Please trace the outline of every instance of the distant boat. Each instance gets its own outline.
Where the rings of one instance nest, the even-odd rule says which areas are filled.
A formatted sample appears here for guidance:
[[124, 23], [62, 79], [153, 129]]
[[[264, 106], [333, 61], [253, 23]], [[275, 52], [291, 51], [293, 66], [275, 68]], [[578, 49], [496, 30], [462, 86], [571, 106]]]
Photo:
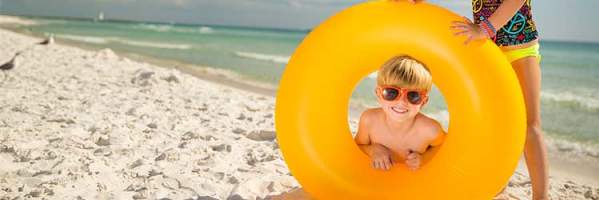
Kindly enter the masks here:
[[99, 12], [97, 18], [94, 19], [94, 21], [103, 21], [104, 19], [104, 13], [103, 12]]

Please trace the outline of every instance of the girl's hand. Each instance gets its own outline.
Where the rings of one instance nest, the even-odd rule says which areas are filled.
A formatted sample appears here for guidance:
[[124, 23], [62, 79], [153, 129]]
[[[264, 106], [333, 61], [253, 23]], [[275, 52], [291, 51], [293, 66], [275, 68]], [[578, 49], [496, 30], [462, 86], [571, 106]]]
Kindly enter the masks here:
[[392, 152], [386, 147], [382, 145], [376, 143], [371, 145], [371, 154], [372, 166], [374, 169], [389, 170], [392, 166], [393, 165]]
[[[413, 4], [424, 1], [425, 0], [403, 0], [403, 1], [406, 1]], [[397, 2], [402, 1], [402, 0], [391, 0], [392, 1]]]
[[455, 31], [454, 35], [457, 36], [463, 35], [467, 37], [466, 42], [465, 40], [464, 44], [467, 44], [473, 40], [479, 40], [486, 39], [488, 38], [488, 34], [483, 30], [481, 28], [478, 24], [475, 24], [468, 19], [469, 18], [464, 17], [464, 18], [466, 22], [460, 21], [454, 21], [452, 22], [452, 26], [450, 28], [454, 31]]
[[418, 152], [410, 151], [405, 161], [408, 168], [409, 169], [413, 171], [419, 169], [420, 165], [421, 157], [419, 153]]

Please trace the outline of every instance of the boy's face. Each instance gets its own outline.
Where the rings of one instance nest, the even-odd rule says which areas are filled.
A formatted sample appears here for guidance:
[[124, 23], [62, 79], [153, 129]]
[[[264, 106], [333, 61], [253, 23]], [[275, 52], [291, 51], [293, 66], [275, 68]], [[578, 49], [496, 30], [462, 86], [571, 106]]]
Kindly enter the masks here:
[[[396, 88], [396, 90], [388, 88], [384, 86], [378, 86], [376, 90], [377, 95], [377, 99], [382, 109], [386, 115], [388, 117], [394, 121], [403, 121], [414, 118], [420, 111], [422, 107], [427, 101], [426, 92], [411, 91], [406, 89]], [[416, 95], [419, 95], [420, 101], [414, 101]], [[393, 99], [389, 98], [389, 97], [397, 96]], [[397, 90], [397, 94], [393, 93]], [[411, 103], [409, 99], [413, 100]]]

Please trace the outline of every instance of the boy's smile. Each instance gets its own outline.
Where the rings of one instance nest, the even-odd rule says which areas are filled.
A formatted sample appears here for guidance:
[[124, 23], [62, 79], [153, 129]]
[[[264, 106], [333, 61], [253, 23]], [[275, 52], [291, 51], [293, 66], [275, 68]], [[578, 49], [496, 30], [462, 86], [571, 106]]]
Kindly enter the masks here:
[[400, 122], [400, 121], [404, 121], [413, 117], [420, 111], [420, 106], [418, 105], [412, 105], [406, 102], [401, 102], [405, 100], [400, 100], [402, 101], [392, 102], [394, 103], [386, 102], [380, 102], [381, 107], [386, 115], [393, 121]]
[[391, 110], [392, 110], [397, 113], [400, 114], [404, 114], [408, 112], [409, 111], [408, 109], [398, 105], [394, 106], [391, 106]]

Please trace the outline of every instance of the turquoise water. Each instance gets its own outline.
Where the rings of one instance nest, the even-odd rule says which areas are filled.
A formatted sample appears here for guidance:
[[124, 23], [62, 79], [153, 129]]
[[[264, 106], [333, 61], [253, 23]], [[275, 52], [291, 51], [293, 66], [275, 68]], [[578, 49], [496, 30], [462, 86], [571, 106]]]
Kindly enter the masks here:
[[[181, 61], [188, 63], [233, 71], [250, 79], [276, 86], [291, 54], [307, 33], [306, 31], [285, 30], [219, 26], [162, 24], [127, 22], [98, 22], [79, 20], [51, 19], [35, 19], [40, 24], [21, 28], [40, 34], [54, 34], [58, 39], [81, 42], [100, 47], [105, 47], [154, 57]], [[553, 136], [581, 143], [599, 144], [599, 91], [599, 44], [563, 42], [541, 41], [542, 63], [542, 95], [541, 106], [544, 131]], [[374, 79], [370, 77], [363, 80], [354, 93], [354, 100], [369, 105], [375, 105], [373, 93]], [[432, 98], [424, 112], [443, 115], [447, 108], [440, 93], [436, 89], [431, 93]]]
[[25, 27], [35, 33], [53, 33], [58, 40], [62, 39], [87, 43], [93, 45], [108, 47], [116, 50], [127, 51], [159, 58], [164, 58], [182, 61], [193, 64], [210, 66], [234, 71], [260, 81], [272, 83], [278, 82], [280, 74], [298, 42], [305, 36], [305, 31], [254, 29], [235, 27], [188, 25], [156, 24], [144, 23], [114, 22], [97, 22], [81, 20], [69, 20], [59, 19], [53, 20], [39, 19], [40, 25]]

